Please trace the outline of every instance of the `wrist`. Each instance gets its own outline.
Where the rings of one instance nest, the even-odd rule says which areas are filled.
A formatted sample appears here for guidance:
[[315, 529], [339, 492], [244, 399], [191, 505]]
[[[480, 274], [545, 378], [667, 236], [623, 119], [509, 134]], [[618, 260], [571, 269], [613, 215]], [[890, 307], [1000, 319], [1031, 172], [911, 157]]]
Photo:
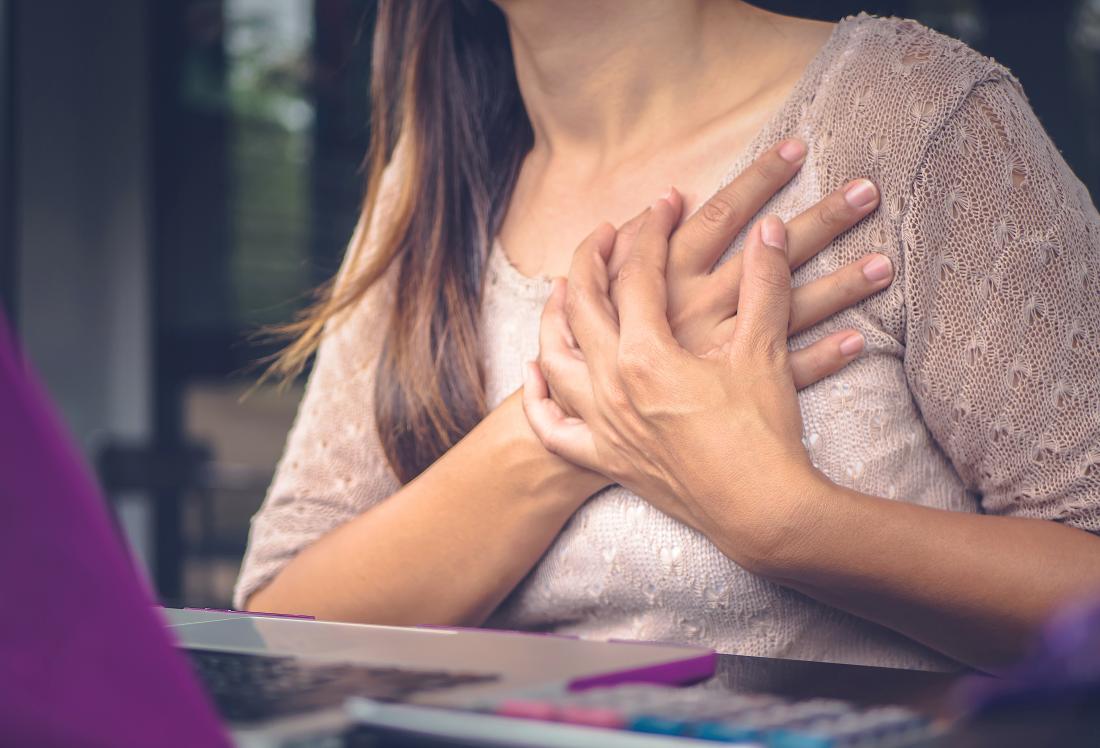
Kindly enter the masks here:
[[504, 400], [486, 419], [487, 425], [493, 426], [493, 446], [499, 470], [513, 485], [518, 495], [528, 496], [539, 502], [554, 506], [564, 506], [574, 511], [590, 496], [608, 486], [610, 482], [603, 476], [576, 465], [546, 450], [530, 426], [522, 405], [521, 393], [517, 391]]
[[[814, 555], [814, 544], [824, 516], [840, 497], [840, 488], [808, 462], [789, 466], [782, 470], [768, 471], [772, 475], [782, 476], [782, 481], [770, 481], [753, 491], [747, 502], [742, 495], [737, 503], [748, 510], [739, 516], [731, 514], [723, 533], [726, 543], [737, 555], [731, 557], [745, 569], [757, 575], [778, 580], [786, 578], [808, 558]], [[743, 484], [735, 490], [744, 491]]]

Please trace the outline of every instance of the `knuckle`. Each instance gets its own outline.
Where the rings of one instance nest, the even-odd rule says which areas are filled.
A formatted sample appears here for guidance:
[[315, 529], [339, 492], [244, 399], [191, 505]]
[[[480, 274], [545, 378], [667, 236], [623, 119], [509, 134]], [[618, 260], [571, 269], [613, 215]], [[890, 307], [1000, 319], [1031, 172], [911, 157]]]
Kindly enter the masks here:
[[623, 262], [618, 274], [617, 279], [620, 284], [625, 284], [637, 276], [642, 269], [642, 263], [638, 260], [636, 256], [632, 255]]
[[839, 277], [836, 281], [835, 293], [837, 298], [847, 303], [852, 303], [863, 298], [868, 293], [867, 288], [870, 284], [861, 272], [857, 270], [853, 272], [850, 270], [846, 272], [838, 273]]
[[820, 225], [827, 230], [837, 230], [846, 225], [848, 218], [848, 210], [842, 199], [835, 196], [820, 203], [817, 210], [815, 211], [815, 215]]
[[743, 339], [744, 344], [750, 354], [754, 357], [769, 356], [771, 351], [774, 347], [774, 343], [770, 335], [759, 329], [748, 329]]
[[831, 361], [835, 356], [832, 351], [827, 350], [820, 346], [815, 346], [804, 352], [801, 358], [800, 364], [803, 368], [805, 372], [811, 375], [815, 375], [824, 370], [829, 366]]
[[621, 347], [618, 358], [618, 368], [625, 382], [636, 385], [647, 380], [652, 370], [653, 364], [653, 357], [648, 347], [640, 344], [632, 344]]
[[710, 228], [722, 228], [735, 221], [739, 213], [738, 205], [743, 201], [739, 199], [738, 190], [729, 187], [715, 195], [705, 203], [699, 211], [704, 225]]
[[624, 261], [618, 275], [618, 281], [621, 286], [625, 286], [630, 283], [635, 283], [639, 280], [645, 278], [651, 271], [650, 267], [637, 255], [632, 255]]
[[853, 268], [849, 268], [835, 273], [835, 277], [830, 279], [829, 290], [829, 297], [833, 302], [833, 306], [839, 309], [861, 300], [869, 294], [869, 288], [872, 284], [868, 281], [860, 270]]
[[790, 287], [790, 274], [786, 267], [775, 263], [768, 263], [760, 267], [756, 268], [753, 279], [756, 284], [771, 292], [787, 291]]
[[752, 330], [746, 337], [748, 348], [757, 360], [765, 362], [768, 366], [774, 368], [779, 366], [788, 355], [786, 341], [777, 338], [761, 330]]
[[826, 282], [826, 298], [833, 304], [845, 301], [853, 296], [856, 289], [855, 284], [851, 282], [851, 279], [847, 278], [842, 274], [835, 273], [827, 277]]

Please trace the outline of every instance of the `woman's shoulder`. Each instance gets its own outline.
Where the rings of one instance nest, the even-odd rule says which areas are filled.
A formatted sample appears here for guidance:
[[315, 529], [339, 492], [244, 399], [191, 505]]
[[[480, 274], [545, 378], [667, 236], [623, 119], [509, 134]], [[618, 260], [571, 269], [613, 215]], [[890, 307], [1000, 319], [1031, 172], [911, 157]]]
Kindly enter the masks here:
[[817, 151], [842, 162], [838, 167], [870, 172], [869, 176], [888, 182], [912, 176], [931, 138], [951, 119], [978, 85], [1000, 82], [1019, 87], [1009, 71], [1002, 65], [976, 51], [963, 42], [940, 33], [913, 20], [862, 14], [841, 20], [824, 52], [813, 95], [803, 109], [804, 125]]
[[995, 60], [978, 52], [962, 41], [928, 27], [915, 20], [895, 17], [881, 17], [863, 13], [843, 19], [836, 27], [833, 54], [833, 74], [862, 79], [875, 91], [886, 92], [905, 88], [917, 93], [934, 93], [946, 96], [962, 94], [983, 81], [1012, 76], [1008, 70]]

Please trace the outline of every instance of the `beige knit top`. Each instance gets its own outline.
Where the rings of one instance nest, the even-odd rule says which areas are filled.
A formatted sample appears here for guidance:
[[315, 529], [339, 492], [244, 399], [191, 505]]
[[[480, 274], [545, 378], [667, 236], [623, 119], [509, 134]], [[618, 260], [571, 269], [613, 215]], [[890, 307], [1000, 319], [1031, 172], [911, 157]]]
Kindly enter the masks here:
[[[841, 21], [780, 109], [740, 156], [729, 154], [732, 176], [781, 137], [798, 136], [810, 145], [802, 172], [763, 209], [790, 218], [851, 178], [867, 175], [882, 189], [882, 207], [794, 274], [796, 285], [822, 276], [872, 251], [887, 253], [897, 270], [890, 288], [795, 338], [797, 348], [844, 327], [860, 328], [867, 340], [866, 354], [840, 373], [799, 393], [805, 444], [815, 464], [835, 482], [878, 496], [956, 511], [1044, 518], [1100, 533], [1100, 216], [1031, 111], [1017, 81], [998, 63], [914, 22], [861, 15]], [[700, 535], [619, 486], [594, 496], [578, 511], [536, 567], [492, 616], [491, 626], [555, 631], [597, 638], [627, 638], [703, 643], [723, 652], [922, 668], [951, 668], [952, 662], [907, 638], [745, 572]], [[400, 488], [383, 456], [373, 422], [373, 370], [393, 291], [391, 274], [357, 307], [330, 325], [274, 482], [254, 521], [234, 601], [239, 606], [308, 544]], [[521, 363], [536, 357], [539, 317], [550, 282], [520, 275], [497, 244], [489, 252], [481, 321], [489, 402], [494, 406], [520, 385]], [[391, 191], [402, 177], [396, 161], [385, 176]], [[355, 273], [361, 257], [348, 256], [342, 274]], [[372, 226], [364, 243], [368, 252], [378, 228]]]

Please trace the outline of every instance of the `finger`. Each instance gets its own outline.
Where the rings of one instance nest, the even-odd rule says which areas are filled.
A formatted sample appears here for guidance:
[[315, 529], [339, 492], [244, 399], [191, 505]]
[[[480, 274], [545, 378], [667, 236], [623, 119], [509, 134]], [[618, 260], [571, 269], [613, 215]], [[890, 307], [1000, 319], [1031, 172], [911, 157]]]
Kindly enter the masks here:
[[620, 346], [627, 348], [639, 343], [651, 343], [654, 339], [675, 342], [667, 317], [667, 298], [666, 271], [668, 256], [668, 238], [677, 222], [682, 202], [675, 190], [669, 190], [671, 199], [661, 198], [652, 207], [634, 242], [634, 246], [619, 275], [619, 296]]
[[796, 174], [805, 159], [806, 145], [798, 139], [789, 139], [776, 144], [753, 162], [748, 168], [715, 194], [685, 221], [673, 240], [669, 263], [671, 271], [693, 274], [705, 273], [713, 266], [748, 222], [778, 190]]
[[[790, 267], [795, 270], [826, 247], [838, 236], [871, 213], [878, 205], [878, 192], [873, 183], [865, 179], [858, 179], [829, 195], [787, 223]], [[712, 282], [722, 289], [730, 289], [724, 296], [726, 307], [723, 313], [731, 313], [737, 308], [738, 292], [742, 274], [742, 257], [739, 253], [714, 269], [711, 275]]]
[[826, 337], [804, 348], [790, 353], [790, 363], [796, 388], [800, 390], [813, 384], [837, 372], [859, 357], [865, 346], [864, 338], [859, 332], [852, 330], [845, 330]]
[[788, 222], [788, 241], [791, 268], [797, 268], [828, 245], [838, 236], [864, 218], [878, 206], [879, 193], [875, 185], [868, 179], [856, 179], [830, 194]]
[[598, 472], [598, 456], [591, 431], [581, 419], [566, 416], [550, 397], [546, 381], [542, 377], [538, 366], [531, 362], [525, 365], [522, 403], [528, 422], [536, 436], [547, 450], [575, 464]]
[[618, 230], [613, 250], [608, 263], [609, 290], [608, 294], [613, 304], [617, 309], [620, 301], [618, 293], [619, 288], [618, 277], [623, 264], [632, 250], [634, 241], [649, 211], [649, 207], [622, 225]]
[[777, 216], [768, 215], [754, 226], [747, 239], [744, 252], [744, 267], [734, 340], [756, 352], [772, 354], [785, 354], [790, 307], [791, 292], [785, 227]]
[[793, 290], [789, 329], [791, 334], [799, 332], [844, 309], [848, 308], [888, 286], [893, 279], [893, 267], [889, 259], [881, 254], [872, 254]]
[[557, 278], [542, 314], [539, 332], [539, 369], [549, 386], [553, 398], [565, 414], [584, 416], [591, 413], [592, 392], [588, 369], [581, 353], [575, 346], [565, 313], [566, 283], [565, 279]]
[[613, 371], [615, 354], [618, 344], [618, 324], [615, 310], [608, 297], [608, 279], [606, 263], [614, 244], [616, 230], [609, 224], [602, 224], [580, 244], [574, 254], [570, 270], [565, 305], [568, 326], [595, 376], [604, 376]]
[[613, 250], [608, 262], [608, 272], [613, 284], [626, 258], [630, 252], [634, 241], [649, 211], [649, 206], [644, 210], [620, 226], [617, 233]]

